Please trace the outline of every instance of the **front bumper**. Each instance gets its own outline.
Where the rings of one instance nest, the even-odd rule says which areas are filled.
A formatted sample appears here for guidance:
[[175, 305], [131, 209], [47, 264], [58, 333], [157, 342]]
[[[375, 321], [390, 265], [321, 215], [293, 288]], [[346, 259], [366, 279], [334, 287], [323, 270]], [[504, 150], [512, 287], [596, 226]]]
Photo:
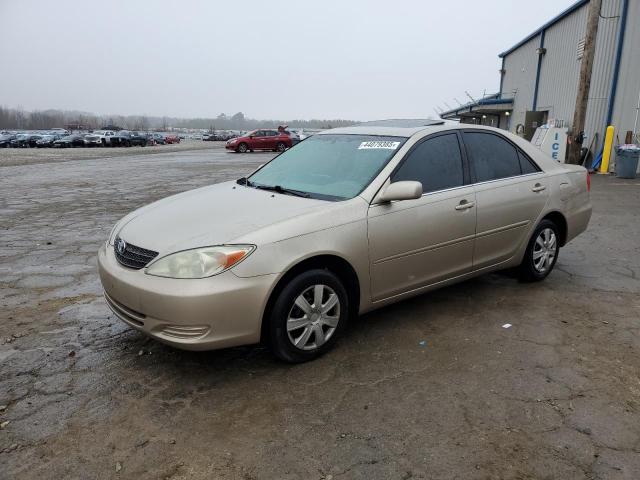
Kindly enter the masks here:
[[227, 149], [236, 151], [235, 150], [237, 149], [237, 145], [235, 144], [226, 144], [225, 147]]
[[98, 252], [98, 266], [107, 304], [116, 316], [132, 327], [164, 343], [186, 350], [209, 350], [260, 342], [262, 318], [269, 294], [277, 279], [277, 275], [266, 275], [241, 279], [230, 271], [206, 279], [171, 279], [146, 275], [143, 270], [133, 270], [122, 266], [117, 262], [112, 248], [103, 245]]

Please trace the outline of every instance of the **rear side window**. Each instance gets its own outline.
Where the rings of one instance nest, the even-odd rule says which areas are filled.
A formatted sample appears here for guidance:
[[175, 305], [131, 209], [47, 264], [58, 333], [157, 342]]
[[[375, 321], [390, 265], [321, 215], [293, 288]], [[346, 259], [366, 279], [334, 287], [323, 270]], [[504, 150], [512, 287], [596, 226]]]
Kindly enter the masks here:
[[520, 175], [521, 171], [520, 160], [516, 148], [507, 141], [497, 135], [493, 134], [474, 132], [464, 132], [464, 140], [468, 153], [471, 157], [475, 170], [477, 182], [488, 181]]
[[518, 150], [518, 154], [522, 173], [523, 174], [535, 173], [539, 171], [538, 169], [528, 157]]
[[392, 182], [409, 180], [421, 182], [425, 193], [461, 186], [464, 184], [463, 163], [458, 139], [456, 134], [445, 134], [426, 140], [413, 149], [399, 169], [392, 177]]

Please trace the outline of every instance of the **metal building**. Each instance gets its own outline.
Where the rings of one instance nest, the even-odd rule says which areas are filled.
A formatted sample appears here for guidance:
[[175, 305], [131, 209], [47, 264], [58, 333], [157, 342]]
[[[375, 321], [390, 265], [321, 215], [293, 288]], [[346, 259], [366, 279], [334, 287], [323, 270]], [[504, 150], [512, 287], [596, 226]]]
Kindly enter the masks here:
[[[583, 53], [589, 0], [580, 0], [509, 49], [501, 53], [500, 88], [497, 93], [480, 98], [454, 109], [440, 113], [442, 119], [456, 119], [461, 122], [491, 125], [518, 133], [530, 139], [536, 127], [552, 119], [562, 122], [571, 129], [576, 98], [581, 59]], [[640, 107], [640, 0], [603, 0], [600, 15], [586, 121], [584, 147], [596, 139], [594, 151], [598, 152], [602, 145], [606, 126], [610, 124], [615, 126], [620, 143], [624, 143], [627, 131], [633, 131], [637, 143], [640, 126], [638, 115]]]

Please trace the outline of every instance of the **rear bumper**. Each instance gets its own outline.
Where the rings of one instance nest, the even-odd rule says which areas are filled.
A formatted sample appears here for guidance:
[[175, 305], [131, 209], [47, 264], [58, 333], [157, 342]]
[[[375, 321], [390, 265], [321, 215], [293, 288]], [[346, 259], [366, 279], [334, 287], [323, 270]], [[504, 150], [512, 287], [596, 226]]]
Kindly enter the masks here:
[[589, 202], [581, 207], [572, 211], [567, 217], [567, 234], [566, 243], [567, 243], [586, 230], [592, 214], [592, 204]]
[[123, 267], [116, 260], [112, 248], [107, 248], [103, 245], [98, 252], [98, 266], [107, 304], [116, 316], [132, 327], [164, 343], [186, 350], [208, 350], [255, 343], [260, 341], [263, 312], [270, 292], [277, 279], [276, 274], [241, 279], [229, 271], [207, 279], [172, 279], [150, 276], [142, 270], [134, 270]]

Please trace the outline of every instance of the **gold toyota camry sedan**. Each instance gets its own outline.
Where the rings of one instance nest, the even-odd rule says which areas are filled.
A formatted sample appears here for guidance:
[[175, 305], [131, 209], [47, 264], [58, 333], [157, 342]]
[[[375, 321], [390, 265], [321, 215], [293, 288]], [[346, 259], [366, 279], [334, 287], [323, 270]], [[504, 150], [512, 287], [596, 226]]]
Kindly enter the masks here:
[[279, 358], [295, 363], [312, 359], [330, 349], [351, 317], [465, 279], [492, 271], [517, 267], [523, 281], [542, 281], [552, 270], [564, 245], [586, 229], [591, 213], [589, 176], [585, 168], [557, 163], [521, 138], [501, 130], [481, 126], [431, 124], [427, 121], [382, 121], [326, 131], [308, 138], [272, 160], [247, 177], [173, 195], [130, 213], [115, 225], [106, 243], [98, 250], [99, 270], [107, 304], [123, 322], [160, 341], [183, 349], [202, 350], [265, 342]]

